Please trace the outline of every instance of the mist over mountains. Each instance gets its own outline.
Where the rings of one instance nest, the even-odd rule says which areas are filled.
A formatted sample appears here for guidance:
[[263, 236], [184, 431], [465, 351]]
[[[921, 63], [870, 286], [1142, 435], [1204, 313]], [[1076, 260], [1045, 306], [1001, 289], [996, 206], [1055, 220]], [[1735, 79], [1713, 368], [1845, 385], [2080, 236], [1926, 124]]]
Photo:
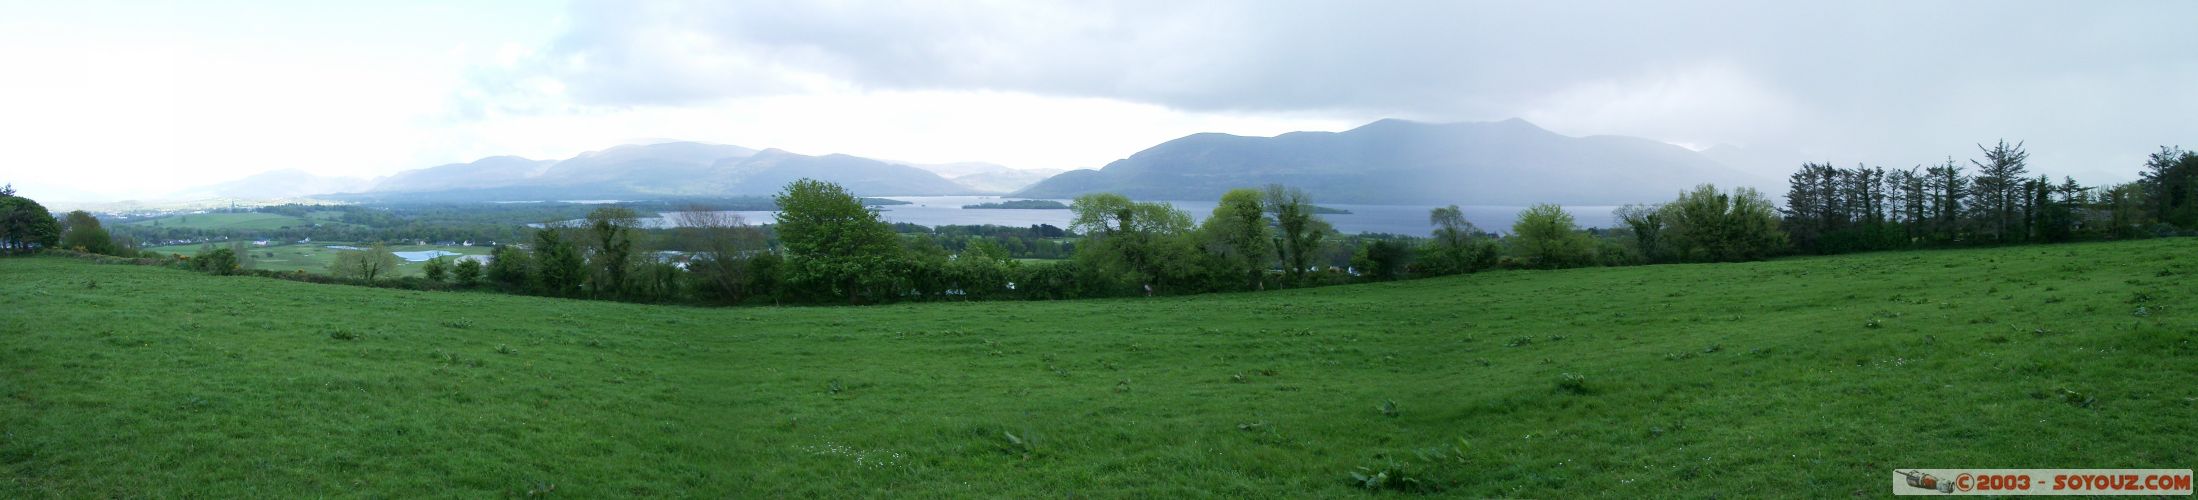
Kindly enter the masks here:
[[1432, 124], [1390, 119], [1342, 132], [1294, 132], [1272, 137], [1248, 137], [1214, 133], [1195, 134], [1161, 144], [1096, 170], [1077, 170], [1057, 176], [1015, 193], [1022, 197], [1059, 198], [1094, 192], [1115, 192], [1139, 199], [1214, 200], [1229, 189], [1277, 183], [1305, 188], [1319, 200], [1339, 203], [1404, 204], [1523, 205], [1543, 202], [1600, 205], [1663, 201], [1696, 184], [1764, 186], [1771, 180], [1733, 168], [1683, 147], [1646, 139], [1617, 136], [1570, 137], [1556, 134], [1519, 119], [1491, 122]]
[[1031, 198], [1067, 198], [1100, 191], [1153, 200], [1212, 200], [1229, 189], [1277, 183], [1305, 188], [1321, 200], [1335, 203], [1404, 204], [1521, 205], [1546, 202], [1590, 205], [1661, 201], [1696, 183], [1769, 187], [1775, 180], [1730, 167], [1705, 154], [1662, 142], [1623, 136], [1568, 137], [1517, 119], [1495, 122], [1431, 124], [1391, 119], [1340, 132], [1293, 132], [1267, 138], [1203, 132], [1162, 143], [1097, 169], [1064, 172], [1024, 170], [983, 162], [928, 164], [888, 161], [838, 154], [811, 156], [781, 150], [692, 142], [621, 145], [556, 161], [500, 156], [406, 171], [376, 180], [322, 177], [295, 170], [272, 172], [188, 191], [196, 195], [244, 198], [287, 198], [314, 195], [352, 201], [488, 201], [565, 199], [623, 199], [770, 195], [800, 177], [827, 180], [864, 196], [1003, 194]]

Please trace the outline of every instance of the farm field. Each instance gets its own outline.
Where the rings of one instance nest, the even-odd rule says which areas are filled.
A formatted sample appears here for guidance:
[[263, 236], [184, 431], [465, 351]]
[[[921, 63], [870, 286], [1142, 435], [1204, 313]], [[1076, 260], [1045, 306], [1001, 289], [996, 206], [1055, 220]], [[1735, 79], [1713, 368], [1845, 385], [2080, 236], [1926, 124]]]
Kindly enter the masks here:
[[[251, 247], [251, 268], [280, 271], [301, 270], [313, 274], [327, 274], [328, 268], [343, 249], [330, 247], [347, 246], [364, 248], [365, 244], [342, 242], [315, 242], [303, 244], [272, 245], [265, 247]], [[488, 255], [492, 247], [482, 246], [411, 245], [388, 245], [388, 249], [393, 252], [407, 252], [440, 251], [471, 255]], [[395, 276], [423, 276], [423, 262], [414, 262], [399, 258]], [[146, 248], [164, 254], [195, 255], [203, 245], [174, 245]], [[216, 243], [225, 246], [227, 242]]]
[[1350, 497], [1378, 489], [1472, 497], [1884, 496], [1893, 468], [2190, 468], [2198, 457], [2198, 239], [2183, 239], [1793, 258], [1751, 263], [1525, 271], [1264, 293], [1051, 302], [932, 303], [861, 307], [699, 309], [458, 292], [424, 292], [313, 284], [51, 258], [0, 258], [0, 497], [631, 496]]
[[303, 227], [315, 224], [344, 224], [333, 219], [341, 213], [335, 212], [314, 212], [303, 218], [289, 215], [255, 212], [236, 213], [210, 213], [177, 215], [127, 223], [135, 225], [214, 230], [272, 230], [287, 227]]

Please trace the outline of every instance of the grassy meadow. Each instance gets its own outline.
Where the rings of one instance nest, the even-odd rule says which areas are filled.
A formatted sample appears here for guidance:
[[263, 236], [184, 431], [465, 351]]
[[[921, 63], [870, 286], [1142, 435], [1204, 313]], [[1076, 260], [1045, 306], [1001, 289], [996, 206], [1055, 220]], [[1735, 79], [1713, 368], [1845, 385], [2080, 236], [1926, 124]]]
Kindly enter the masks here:
[[339, 224], [340, 212], [309, 212], [306, 218], [282, 214], [254, 212], [182, 214], [130, 222], [131, 225], [212, 230], [273, 230], [288, 227], [304, 227], [316, 224]]
[[667, 496], [1349, 497], [1368, 493], [1560, 498], [1883, 496], [1893, 467], [2192, 468], [2198, 457], [2198, 239], [1800, 257], [1755, 263], [1495, 272], [1448, 278], [1262, 293], [1054, 302], [933, 303], [862, 307], [698, 309], [457, 292], [421, 292], [324, 285], [46, 258], [0, 258], [0, 497]]

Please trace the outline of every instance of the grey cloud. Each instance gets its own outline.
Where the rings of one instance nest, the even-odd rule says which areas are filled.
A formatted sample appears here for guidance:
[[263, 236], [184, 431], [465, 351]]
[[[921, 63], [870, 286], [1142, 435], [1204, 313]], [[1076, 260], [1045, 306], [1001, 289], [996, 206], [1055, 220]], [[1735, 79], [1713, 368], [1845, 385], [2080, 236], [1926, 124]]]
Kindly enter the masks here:
[[[1433, 120], [1494, 119], [1543, 111], [1593, 130], [1686, 142], [1743, 142], [1825, 153], [1830, 160], [1899, 164], [1968, 153], [1965, 144], [2030, 133], [2066, 149], [2035, 155], [2042, 162], [2103, 158], [2151, 142], [2198, 135], [2186, 117], [2198, 110], [2198, 97], [2182, 89], [2198, 75], [2198, 61], [2179, 26], [2198, 13], [2198, 4], [2179, 2], [1461, 2], [1182, 1], [1053, 3], [583, 2], [573, 7], [571, 32], [523, 69], [496, 78], [553, 78], [583, 105], [683, 105], [730, 97], [794, 93], [833, 84], [869, 89], [986, 89], [1149, 102], [1192, 111], [1310, 112], [1359, 117], [1397, 116]], [[1666, 99], [1685, 113], [1638, 103], [1597, 113], [1657, 113], [1650, 116], [1584, 116], [1577, 103], [1557, 112], [1539, 108], [1599, 83], [1651, 104]], [[1735, 88], [1749, 99], [1718, 106], [1687, 106]]]

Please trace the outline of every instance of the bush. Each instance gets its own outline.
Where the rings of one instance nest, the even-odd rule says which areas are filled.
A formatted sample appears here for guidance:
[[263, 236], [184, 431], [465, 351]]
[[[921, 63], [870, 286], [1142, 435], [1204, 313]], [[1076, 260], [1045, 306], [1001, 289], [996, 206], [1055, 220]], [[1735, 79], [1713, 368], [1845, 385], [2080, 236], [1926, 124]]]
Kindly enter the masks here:
[[469, 287], [477, 285], [483, 274], [483, 268], [477, 259], [468, 258], [458, 262], [454, 269], [455, 283], [460, 286]]
[[1411, 259], [1411, 249], [1405, 242], [1393, 240], [1374, 240], [1360, 247], [1350, 262], [1366, 279], [1380, 281], [1401, 278]]
[[430, 281], [439, 283], [445, 281], [449, 274], [451, 266], [446, 258], [440, 257], [428, 259], [424, 264], [422, 269], [426, 279]]
[[226, 248], [214, 248], [210, 247], [203, 249], [194, 257], [190, 260], [191, 266], [194, 270], [217, 275], [226, 275], [235, 274], [241, 269], [236, 255], [233, 250]]

